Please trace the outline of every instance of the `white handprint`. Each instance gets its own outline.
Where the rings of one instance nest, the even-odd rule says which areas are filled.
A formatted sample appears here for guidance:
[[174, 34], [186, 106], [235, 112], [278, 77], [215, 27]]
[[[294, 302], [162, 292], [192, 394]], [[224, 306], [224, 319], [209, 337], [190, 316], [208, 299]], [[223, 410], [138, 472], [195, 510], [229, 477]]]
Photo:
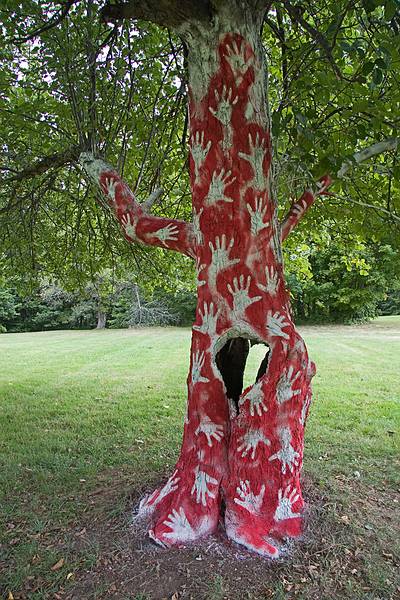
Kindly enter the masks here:
[[276, 292], [279, 285], [279, 274], [275, 270], [273, 266], [269, 267], [267, 266], [265, 267], [266, 281], [266, 285], [258, 283], [259, 289], [274, 296]]
[[300, 216], [304, 213], [307, 208], [308, 204], [306, 200], [301, 200], [303, 201], [299, 201], [293, 205], [292, 210], [291, 212], [298, 217], [299, 216]]
[[299, 453], [295, 451], [291, 443], [291, 432], [289, 427], [280, 428], [279, 435], [281, 443], [281, 450], [269, 457], [269, 462], [278, 459], [281, 463], [281, 470], [283, 474], [286, 474], [287, 467], [293, 474], [294, 467], [299, 465]]
[[229, 283], [227, 286], [228, 291], [232, 294], [233, 300], [233, 311], [235, 318], [239, 320], [244, 318], [246, 309], [252, 304], [258, 301], [262, 298], [261, 296], [249, 297], [249, 290], [251, 282], [251, 276], [247, 276], [246, 285], [244, 282], [244, 275], [242, 274], [239, 279], [235, 277], [233, 280], [233, 288]]
[[124, 229], [125, 233], [130, 239], [134, 240], [138, 239], [136, 237], [136, 228], [137, 224], [132, 214], [130, 213], [124, 213], [121, 217], [121, 223]]
[[151, 236], [157, 237], [166, 247], [166, 241], [174, 241], [178, 240], [179, 230], [177, 226], [170, 223], [162, 228], [156, 231], [149, 234]]
[[255, 237], [261, 231], [266, 228], [270, 225], [269, 221], [264, 222], [264, 218], [267, 211], [267, 206], [263, 207], [263, 201], [262, 196], [255, 200], [255, 209], [253, 209], [251, 205], [247, 202], [247, 209], [250, 215], [251, 223], [251, 232]]
[[204, 365], [205, 359], [205, 352], [198, 351], [194, 353], [192, 363], [192, 373], [191, 371], [192, 386], [199, 382], [202, 383], [210, 382], [208, 378], [201, 376], [201, 371]]
[[233, 107], [238, 101], [238, 96], [232, 99], [232, 90], [230, 87], [228, 90], [224, 84], [221, 96], [216, 88], [215, 90], [215, 97], [218, 103], [217, 109], [212, 108], [214, 107], [209, 107], [210, 112], [221, 122], [223, 126], [227, 127], [231, 125], [231, 119]]
[[249, 149], [250, 153], [248, 154], [241, 152], [238, 153], [239, 157], [249, 162], [253, 170], [253, 176], [254, 187], [259, 190], [264, 190], [266, 187], [266, 179], [263, 166], [265, 156], [267, 152], [266, 143], [265, 139], [260, 140], [257, 132], [254, 143], [251, 134], [249, 134]]
[[264, 497], [266, 488], [264, 484], [261, 486], [259, 494], [255, 495], [251, 490], [249, 480], [243, 481], [241, 479], [240, 484], [236, 489], [236, 493], [238, 494], [239, 498], [235, 497], [234, 500], [235, 503], [244, 508], [249, 512], [253, 514], [257, 514], [260, 512]]
[[232, 184], [236, 180], [236, 176], [230, 179], [231, 171], [226, 172], [222, 168], [219, 174], [215, 170], [213, 173], [207, 197], [206, 196], [205, 204], [209, 206], [221, 201], [232, 203], [233, 199], [225, 195], [224, 191], [226, 187]]
[[223, 127], [223, 135], [224, 137], [222, 146], [225, 150], [231, 148], [233, 141], [233, 131], [231, 122], [233, 107], [238, 101], [238, 95], [234, 99], [232, 96], [232, 88], [227, 89], [224, 85], [221, 96], [219, 95], [218, 90], [215, 90], [215, 97], [218, 103], [217, 108], [209, 107], [210, 112], [214, 115], [215, 118], [219, 120]]
[[285, 319], [285, 316], [276, 311], [273, 315], [271, 309], [267, 314], [267, 329], [269, 333], [273, 336], [282, 337], [285, 339], [289, 339], [289, 335], [282, 330], [290, 325]]
[[250, 415], [254, 416], [256, 412], [260, 417], [263, 412], [267, 412], [268, 409], [263, 402], [264, 396], [262, 390], [262, 382], [258, 381], [257, 383], [253, 385], [247, 393], [239, 399], [239, 406], [241, 406], [247, 401], [249, 401], [249, 407]]
[[226, 58], [231, 68], [233, 74], [237, 85], [240, 85], [244, 75], [252, 64], [254, 60], [253, 55], [246, 59], [245, 55], [246, 47], [245, 43], [239, 42], [239, 44], [234, 40], [231, 45], [226, 45]]
[[119, 182], [115, 179], [110, 178], [106, 178], [105, 183], [106, 192], [109, 197], [115, 202], [115, 198], [116, 188]]
[[300, 375], [300, 371], [299, 370], [294, 377], [293, 374], [294, 371], [293, 366], [290, 366], [289, 369], [282, 374], [277, 384], [276, 393], [277, 400], [280, 405], [289, 400], [293, 397], [299, 395], [301, 391], [300, 389], [293, 390], [292, 387], [293, 385]]
[[270, 447], [270, 440], [264, 436], [262, 432], [258, 430], [250, 430], [243, 435], [240, 439], [241, 443], [237, 449], [238, 452], [242, 452], [241, 456], [245, 458], [251, 449], [251, 457], [253, 461], [255, 458], [256, 450], [259, 443], [263, 443]]
[[165, 525], [171, 529], [171, 532], [164, 533], [164, 537], [169, 538], [175, 541], [184, 542], [193, 541], [196, 536], [195, 532], [191, 526], [185, 514], [183, 507], [179, 507], [179, 512], [174, 509], [172, 511], [168, 516], [167, 520], [164, 521], [164, 525]]
[[160, 495], [158, 496], [157, 503], [163, 499], [166, 496], [177, 489], [179, 485], [177, 485], [180, 480], [180, 477], [176, 477], [176, 475], [178, 471], [176, 469], [164, 486], [160, 491]]
[[193, 326], [193, 329], [202, 333], [208, 334], [211, 337], [215, 335], [216, 331], [216, 325], [220, 312], [219, 308], [214, 310], [215, 307], [212, 301], [209, 306], [205, 301], [203, 307], [204, 312], [202, 313], [200, 308], [199, 311], [202, 319], [202, 323], [200, 326], [196, 325]]
[[211, 264], [209, 268], [209, 280], [215, 283], [216, 277], [220, 272], [239, 262], [241, 259], [230, 259], [229, 256], [230, 251], [234, 244], [234, 239], [232, 238], [227, 247], [226, 236], [224, 233], [221, 238], [217, 237], [215, 239], [215, 247], [210, 240], [209, 245], [212, 254], [211, 259]]
[[197, 245], [202, 245], [203, 243], [203, 234], [200, 228], [200, 219], [204, 209], [202, 208], [201, 208], [198, 213], [194, 210], [193, 211], [192, 218], [192, 222], [193, 232]]
[[296, 488], [289, 485], [284, 489], [286, 490], [279, 489], [278, 494], [278, 505], [274, 515], [274, 521], [280, 521], [298, 517], [301, 515], [298, 513], [294, 513], [292, 507], [300, 497]]
[[205, 472], [200, 470], [198, 465], [195, 470], [195, 478], [193, 486], [191, 490], [191, 495], [196, 494], [196, 503], [200, 503], [204, 506], [206, 506], [206, 497], [208, 496], [213, 499], [215, 498], [215, 494], [208, 489], [208, 484], [217, 485], [218, 483], [217, 479], [213, 478]]
[[144, 499], [140, 502], [138, 514], [141, 515], [152, 512], [162, 499], [174, 491], [178, 488], [179, 477], [175, 477], [178, 471], [176, 469], [175, 471], [168, 480], [166, 484], [160, 490], [156, 489], [151, 495]]
[[211, 140], [208, 141], [206, 145], [204, 145], [204, 139], [205, 135], [203, 130], [202, 132], [197, 131], [196, 133], [191, 136], [191, 152], [194, 163], [195, 179], [198, 180], [200, 174], [200, 170], [208, 154], [212, 144]]
[[208, 416], [205, 416], [199, 425], [195, 432], [196, 437], [202, 432], [206, 437], [208, 446], [212, 447], [213, 443], [212, 438], [219, 442], [224, 438], [223, 426], [212, 422]]
[[311, 390], [309, 390], [306, 396], [304, 401], [299, 419], [300, 424], [304, 427], [309, 408], [309, 407], [311, 403], [312, 395]]
[[205, 269], [207, 265], [204, 263], [200, 264], [200, 261], [197, 257], [196, 262], [196, 272], [197, 270], [196, 281], [197, 287], [200, 287], [206, 284], [206, 281], [199, 278], [201, 272]]

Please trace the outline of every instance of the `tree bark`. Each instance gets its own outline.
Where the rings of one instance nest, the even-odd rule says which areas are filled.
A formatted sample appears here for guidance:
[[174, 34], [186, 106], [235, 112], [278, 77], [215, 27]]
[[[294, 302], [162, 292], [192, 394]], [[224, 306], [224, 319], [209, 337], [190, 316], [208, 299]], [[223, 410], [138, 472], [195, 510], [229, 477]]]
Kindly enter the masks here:
[[97, 322], [96, 329], [105, 329], [106, 325], [107, 317], [106, 313], [102, 312], [103, 311], [98, 311], [97, 316]]

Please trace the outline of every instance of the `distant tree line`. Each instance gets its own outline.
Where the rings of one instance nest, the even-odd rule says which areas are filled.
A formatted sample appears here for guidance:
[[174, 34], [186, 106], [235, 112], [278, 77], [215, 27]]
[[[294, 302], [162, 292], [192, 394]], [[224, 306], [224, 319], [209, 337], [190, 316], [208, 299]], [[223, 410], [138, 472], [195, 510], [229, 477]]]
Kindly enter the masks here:
[[[60, 329], [120, 328], [165, 325], [188, 325], [193, 322], [196, 303], [195, 289], [188, 284], [178, 285], [172, 290], [157, 285], [149, 290], [140, 286], [131, 278], [115, 279], [106, 271], [80, 291], [68, 291], [53, 283], [43, 282], [39, 289], [29, 294], [23, 294], [10, 282], [0, 282], [0, 331], [5, 332], [38, 331]], [[341, 323], [362, 322], [381, 314], [400, 314], [400, 278], [396, 270], [395, 250], [389, 245], [367, 245], [361, 242], [349, 245], [343, 240], [324, 240], [320, 243], [303, 244], [285, 258], [290, 267], [287, 283], [293, 298], [293, 307], [297, 321], [301, 323]]]
[[363, 242], [352, 242], [348, 244], [342, 239], [312, 245], [309, 249], [307, 259], [310, 272], [304, 272], [301, 277], [296, 273], [288, 275], [287, 282], [293, 296], [293, 305], [297, 321], [316, 323], [345, 323], [364, 322], [379, 315], [400, 314], [400, 279], [395, 251], [390, 245], [374, 244], [367, 245]]
[[44, 285], [32, 295], [20, 296], [16, 290], [8, 287], [0, 286], [0, 332], [40, 331], [62, 329], [77, 329], [141, 327], [163, 325], [188, 325], [192, 320], [195, 308], [195, 295], [193, 291], [180, 291], [174, 294], [157, 289], [150, 295], [142, 291], [136, 285], [129, 282], [118, 282], [113, 291], [100, 295], [96, 286], [89, 286], [82, 292], [70, 292], [52, 284]]

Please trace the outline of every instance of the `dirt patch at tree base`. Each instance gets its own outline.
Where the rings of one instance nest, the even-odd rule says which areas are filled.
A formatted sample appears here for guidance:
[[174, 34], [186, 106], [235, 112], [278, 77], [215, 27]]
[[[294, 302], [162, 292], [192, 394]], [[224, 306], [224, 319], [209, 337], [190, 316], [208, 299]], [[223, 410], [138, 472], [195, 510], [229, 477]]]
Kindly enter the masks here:
[[[37, 598], [74, 599], [189, 600], [246, 600], [276, 598], [305, 598], [312, 600], [347, 598], [394, 600], [400, 592], [400, 581], [396, 580], [400, 561], [395, 555], [395, 545], [400, 536], [397, 493], [364, 487], [359, 481], [339, 476], [324, 496], [309, 478], [304, 481], [303, 486], [307, 507], [306, 523], [303, 538], [288, 544], [286, 553], [279, 560], [269, 560], [250, 553], [226, 539], [222, 530], [192, 547], [165, 550], [153, 544], [146, 536], [142, 525], [132, 523], [132, 510], [144, 491], [126, 495], [128, 482], [114, 474], [112, 479], [105, 478], [110, 484], [102, 485], [88, 494], [88, 508], [81, 520], [59, 534], [43, 534], [41, 542], [44, 547], [56, 549], [65, 559], [57, 586], [47, 584], [43, 576], [28, 579], [24, 590], [13, 592], [13, 599]], [[125, 496], [125, 510], [116, 516], [110, 517], [122, 494]]]

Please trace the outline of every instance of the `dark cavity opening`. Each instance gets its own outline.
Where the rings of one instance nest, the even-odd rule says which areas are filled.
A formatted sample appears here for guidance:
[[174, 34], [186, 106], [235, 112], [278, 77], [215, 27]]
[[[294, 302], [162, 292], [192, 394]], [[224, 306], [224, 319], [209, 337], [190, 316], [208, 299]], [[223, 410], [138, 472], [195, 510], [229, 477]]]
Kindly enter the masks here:
[[[264, 345], [256, 344], [248, 339], [241, 337], [237, 337], [228, 340], [216, 356], [216, 364], [222, 376], [227, 392], [227, 397], [233, 401], [237, 410], [240, 396], [244, 388], [258, 381], [265, 373], [268, 367], [269, 353], [269, 348], [266, 350]], [[254, 365], [256, 360], [259, 365], [256, 376], [254, 378], [255, 370]], [[249, 364], [246, 366], [249, 355], [250, 351], [250, 356]], [[262, 357], [261, 364], [258, 362], [263, 354], [266, 355]]]

